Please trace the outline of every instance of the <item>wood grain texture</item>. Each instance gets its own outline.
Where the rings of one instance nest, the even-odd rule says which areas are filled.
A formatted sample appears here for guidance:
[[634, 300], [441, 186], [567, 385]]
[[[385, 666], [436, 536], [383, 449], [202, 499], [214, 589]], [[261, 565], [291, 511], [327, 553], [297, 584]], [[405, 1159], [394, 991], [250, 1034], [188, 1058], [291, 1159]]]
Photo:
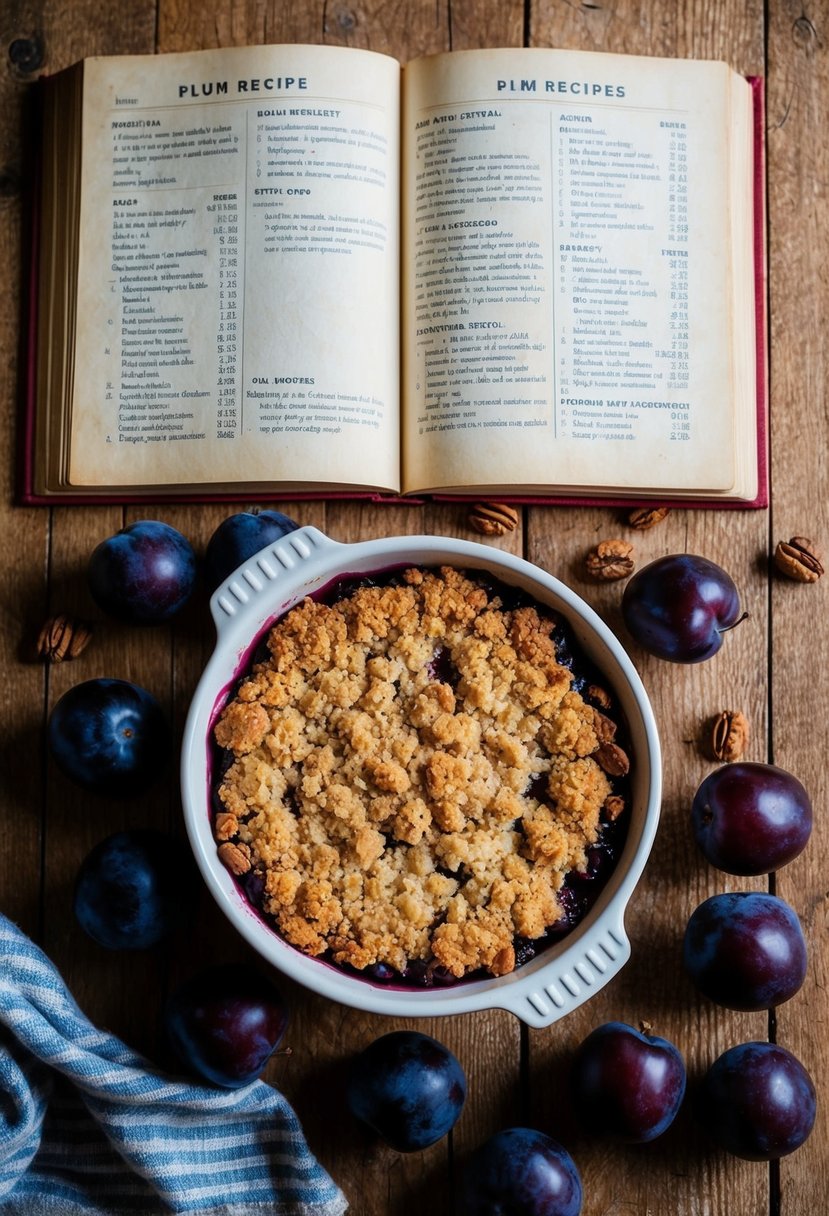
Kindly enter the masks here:
[[[0, 300], [0, 423], [8, 440], [0, 474], [0, 526], [3, 688], [0, 694], [0, 907], [46, 945], [89, 1015], [167, 1064], [158, 1018], [168, 988], [205, 963], [248, 953], [205, 892], [189, 925], [162, 951], [127, 957], [102, 952], [84, 937], [71, 917], [71, 888], [79, 863], [92, 844], [123, 825], [182, 830], [175, 771], [140, 800], [116, 805], [80, 794], [48, 763], [42, 741], [46, 715], [66, 687], [101, 674], [135, 680], [160, 697], [179, 739], [192, 693], [215, 636], [202, 591], [169, 628], [137, 631], [104, 620], [90, 600], [83, 572], [94, 544], [140, 514], [162, 517], [191, 538], [199, 554], [231, 506], [24, 509], [13, 505], [15, 427], [21, 388], [20, 341], [26, 267], [26, 188], [32, 142], [33, 61], [52, 72], [86, 55], [167, 51], [268, 42], [324, 42], [388, 52], [402, 60], [450, 48], [531, 45], [727, 59], [741, 72], [768, 74], [768, 124], [773, 504], [770, 512], [675, 511], [653, 532], [632, 533], [621, 513], [605, 507], [527, 509], [519, 529], [496, 543], [568, 581], [621, 635], [620, 584], [598, 585], [584, 577], [583, 556], [597, 540], [616, 535], [634, 542], [638, 566], [668, 551], [699, 552], [723, 564], [737, 580], [750, 615], [714, 660], [690, 669], [649, 659], [625, 638], [654, 704], [665, 753], [665, 797], [656, 848], [626, 918], [634, 954], [620, 976], [575, 1014], [545, 1031], [525, 1031], [510, 1014], [494, 1012], [418, 1024], [453, 1047], [470, 1077], [470, 1100], [452, 1137], [425, 1153], [401, 1157], [368, 1138], [347, 1116], [342, 1087], [349, 1062], [362, 1045], [400, 1024], [333, 1004], [284, 982], [295, 1014], [288, 1038], [294, 1053], [271, 1062], [267, 1075], [296, 1105], [312, 1146], [349, 1196], [355, 1216], [460, 1216], [457, 1181], [470, 1151], [500, 1126], [533, 1123], [569, 1144], [586, 1181], [584, 1216], [797, 1216], [825, 1211], [829, 1183], [829, 1031], [826, 873], [829, 869], [826, 768], [819, 733], [829, 698], [829, 579], [813, 587], [788, 584], [770, 574], [768, 556], [774, 540], [799, 533], [827, 541], [827, 430], [824, 320], [829, 304], [825, 267], [828, 168], [821, 133], [829, 101], [827, 8], [816, 0], [696, 0], [589, 3], [565, 0], [312, 0], [304, 5], [285, 0], [147, 0], [104, 8], [92, 0], [5, 3], [0, 16], [6, 60], [0, 83], [0, 247], [8, 288]], [[808, 851], [773, 881], [802, 917], [811, 955], [805, 989], [776, 1014], [775, 1036], [807, 1063], [823, 1099], [814, 1136], [778, 1169], [735, 1161], [712, 1149], [688, 1108], [665, 1138], [644, 1150], [596, 1145], [571, 1123], [565, 1085], [573, 1047], [603, 1020], [650, 1021], [686, 1053], [692, 1084], [721, 1049], [769, 1033], [766, 1016], [731, 1014], [697, 998], [678, 963], [682, 930], [693, 907], [714, 891], [766, 883], [728, 879], [704, 864], [694, 850], [687, 819], [691, 795], [712, 764], [699, 749], [702, 723], [721, 708], [741, 708], [751, 721], [750, 759], [773, 759], [801, 777], [816, 803], [816, 828]], [[463, 507], [282, 503], [281, 509], [345, 542], [392, 534], [439, 533], [476, 540]], [[74, 611], [95, 622], [94, 641], [78, 662], [49, 668], [27, 661], [26, 644], [47, 612]]]
[[[829, 510], [826, 499], [829, 428], [826, 406], [827, 373], [823, 333], [829, 298], [825, 261], [829, 208], [829, 156], [822, 140], [815, 138], [829, 106], [829, 15], [824, 4], [769, 4], [769, 86], [768, 125], [771, 310], [772, 325], [771, 391], [778, 408], [772, 412], [773, 486], [772, 541], [805, 534], [824, 546], [829, 535]], [[826, 1094], [829, 1075], [829, 888], [825, 880], [829, 865], [829, 837], [824, 822], [829, 799], [829, 782], [819, 740], [829, 698], [829, 633], [826, 628], [829, 581], [800, 586], [775, 576], [771, 580], [771, 686], [773, 710], [771, 744], [773, 760], [799, 777], [813, 798], [817, 826], [806, 853], [777, 875], [776, 892], [798, 909], [806, 935], [810, 964], [805, 989], [777, 1012], [776, 1040], [796, 1055], [812, 1073], [820, 1095], [816, 1130], [802, 1150], [780, 1163], [781, 1213], [785, 1216], [824, 1208], [829, 1190], [829, 1113]]]

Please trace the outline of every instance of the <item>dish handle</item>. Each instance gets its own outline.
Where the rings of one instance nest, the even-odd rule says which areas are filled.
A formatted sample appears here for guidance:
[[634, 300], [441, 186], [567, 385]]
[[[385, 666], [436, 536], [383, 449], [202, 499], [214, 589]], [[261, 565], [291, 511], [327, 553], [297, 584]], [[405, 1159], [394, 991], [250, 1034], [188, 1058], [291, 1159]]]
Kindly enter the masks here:
[[600, 918], [592, 930], [587, 932], [581, 954], [574, 958], [566, 952], [561, 967], [548, 963], [540, 971], [544, 981], [532, 986], [518, 985], [513, 993], [507, 986], [498, 1003], [534, 1029], [546, 1027], [577, 1008], [614, 977], [629, 959], [631, 951], [630, 943], [621, 917], [609, 925]]
[[345, 547], [312, 526], [306, 526], [289, 533], [252, 555], [222, 582], [210, 598], [210, 610], [218, 633], [220, 637], [243, 616], [247, 618], [259, 599], [278, 580], [306, 565], [311, 573], [313, 564], [330, 551]]

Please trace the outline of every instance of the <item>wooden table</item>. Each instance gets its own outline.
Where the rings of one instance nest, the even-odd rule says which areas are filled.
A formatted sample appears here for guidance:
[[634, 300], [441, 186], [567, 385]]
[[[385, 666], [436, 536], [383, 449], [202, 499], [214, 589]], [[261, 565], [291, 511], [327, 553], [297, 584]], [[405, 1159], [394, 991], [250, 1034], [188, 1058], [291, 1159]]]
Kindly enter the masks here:
[[[576, 1013], [545, 1031], [529, 1031], [504, 1012], [481, 1013], [421, 1025], [455, 1050], [469, 1076], [470, 1100], [452, 1136], [425, 1152], [403, 1157], [372, 1142], [352, 1124], [339, 1087], [348, 1057], [396, 1023], [353, 1011], [291, 987], [293, 1055], [274, 1061], [266, 1074], [295, 1103], [314, 1149], [348, 1195], [356, 1216], [455, 1213], [458, 1176], [471, 1149], [510, 1123], [537, 1126], [568, 1143], [584, 1176], [586, 1214], [624, 1216], [820, 1216], [829, 1196], [829, 1041], [827, 912], [829, 857], [824, 715], [829, 709], [829, 580], [814, 587], [787, 582], [770, 572], [769, 554], [780, 537], [829, 537], [825, 492], [829, 423], [826, 406], [826, 228], [829, 167], [823, 129], [829, 101], [829, 9], [815, 0], [676, 1], [430, 0], [133, 0], [128, 4], [13, 0], [0, 15], [7, 56], [0, 86], [0, 261], [5, 268], [0, 395], [5, 440], [0, 508], [3, 683], [0, 794], [0, 908], [44, 944], [90, 1017], [160, 1059], [159, 1008], [168, 988], [203, 962], [237, 955], [242, 947], [205, 894], [193, 928], [165, 950], [127, 956], [104, 952], [85, 938], [71, 915], [71, 890], [78, 864], [97, 839], [125, 826], [181, 827], [176, 778], [135, 803], [108, 804], [79, 793], [48, 763], [43, 744], [45, 718], [58, 696], [79, 679], [108, 675], [137, 681], [160, 697], [180, 730], [193, 687], [213, 643], [203, 596], [168, 629], [136, 631], [101, 620], [85, 591], [84, 566], [95, 544], [131, 519], [152, 513], [176, 526], [201, 548], [230, 507], [24, 509], [13, 505], [13, 443], [21, 395], [20, 288], [24, 275], [33, 80], [88, 55], [166, 51], [267, 42], [327, 42], [373, 49], [404, 58], [448, 49], [523, 44], [729, 60], [742, 73], [767, 75], [772, 509], [758, 512], [675, 511], [660, 527], [635, 537], [612, 509], [528, 509], [521, 528], [501, 543], [567, 580], [616, 627], [621, 588], [585, 583], [580, 564], [588, 547], [610, 534], [635, 539], [639, 563], [663, 553], [688, 550], [722, 563], [739, 583], [750, 616], [712, 661], [686, 669], [632, 653], [654, 702], [665, 752], [665, 800], [657, 845], [628, 915], [633, 957], [620, 976]], [[686, 1108], [665, 1138], [644, 1149], [590, 1144], [573, 1129], [563, 1081], [572, 1050], [591, 1028], [611, 1018], [636, 1023], [645, 1017], [682, 1048], [692, 1083], [726, 1046], [771, 1035], [807, 1064], [822, 1100], [812, 1139], [779, 1167], [739, 1162], [712, 1148]], [[769, 880], [732, 880], [708, 867], [693, 847], [689, 827], [690, 797], [712, 764], [699, 750], [700, 726], [720, 709], [742, 709], [751, 722], [750, 759], [775, 761], [800, 777], [815, 801], [816, 827], [806, 854]], [[686, 917], [704, 897], [724, 889], [767, 886], [791, 902], [801, 917], [811, 956], [804, 990], [773, 1014], [731, 1014], [697, 997], [678, 962]], [[344, 541], [419, 530], [471, 537], [463, 508], [287, 504], [288, 512]], [[59, 610], [97, 619], [95, 640], [79, 661], [49, 667], [26, 661], [26, 646], [40, 621]]]

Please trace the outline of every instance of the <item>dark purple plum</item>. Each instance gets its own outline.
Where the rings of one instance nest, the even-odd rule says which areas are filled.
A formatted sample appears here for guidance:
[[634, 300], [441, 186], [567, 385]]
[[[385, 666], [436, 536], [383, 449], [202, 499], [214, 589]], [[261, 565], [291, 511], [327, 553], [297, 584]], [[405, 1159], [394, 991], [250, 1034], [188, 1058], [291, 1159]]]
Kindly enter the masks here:
[[798, 917], [790, 906], [780, 898], [763, 892], [733, 892], [716, 895], [703, 902], [691, 915], [684, 936], [683, 959], [686, 970], [698, 989], [713, 1001], [728, 1008], [746, 1011], [756, 1011], [775, 1007], [791, 998], [800, 988], [805, 978], [807, 963], [806, 945]]
[[692, 827], [696, 841], [708, 862], [726, 872], [737, 875], [758, 875], [777, 870], [792, 860], [805, 848], [812, 830], [813, 814], [810, 798], [801, 783], [785, 770], [768, 764], [741, 762], [725, 765], [712, 773], [701, 783], [692, 803]]
[[194, 975], [173, 993], [165, 1008], [165, 1026], [170, 1043], [182, 1064], [190, 1071], [213, 1084], [227, 1088], [238, 1088], [248, 1084], [260, 1075], [281, 1041], [288, 1025], [288, 1011], [280, 992], [270, 979], [248, 964], [233, 963], [210, 967]]
[[108, 949], [138, 950], [152, 947], [169, 935], [183, 917], [191, 884], [190, 854], [184, 843], [164, 833], [146, 829], [119, 832], [108, 837], [95, 846], [82, 863], [75, 886], [74, 909], [76, 919], [89, 936]]
[[646, 1026], [641, 1031], [620, 1022], [609, 1022], [600, 1026], [590, 1033], [577, 1050], [572, 1067], [571, 1084], [574, 1106], [585, 1129], [591, 1135], [616, 1139], [629, 1143], [643, 1143], [653, 1140], [666, 1131], [678, 1113], [685, 1093], [686, 1073], [683, 1059], [677, 1047], [670, 1041], [650, 1033]]
[[129, 525], [97, 546], [90, 559], [87, 574], [90, 591], [98, 606], [108, 615], [131, 624], [154, 625], [166, 622], [182, 608], [192, 593], [196, 577], [196, 557], [190, 542], [174, 528], [160, 521], [140, 520]]
[[463, 1173], [461, 1216], [578, 1216], [582, 1207], [582, 1186], [580, 1176], [572, 1157], [562, 1145], [540, 1131], [521, 1127], [506, 1129], [496, 1134], [477, 1149], [470, 1159]]
[[694, 663], [710, 658], [720, 649], [725, 632], [740, 620], [740, 598], [734, 582], [722, 568], [705, 558], [688, 554], [676, 554], [657, 559], [634, 574], [625, 587], [622, 602], [622, 613], [626, 627], [634, 639], [648, 652], [660, 658], [682, 663]]
[[466, 1079], [460, 1063], [448, 1048], [430, 1036], [414, 1031], [395, 1031], [376, 1039], [353, 1060], [347, 1084], [347, 1102], [352, 1113], [398, 1152], [408, 1152], [421, 1150], [438, 1141], [449, 1132], [461, 1114], [467, 1091]]
[[158, 702], [149, 692], [137, 685], [122, 680], [99, 678], [83, 682], [69, 689], [53, 708], [48, 724], [47, 739], [52, 756], [65, 775], [85, 788], [110, 796], [121, 797], [136, 795], [148, 788], [162, 773], [170, 754], [171, 734], [167, 720]]
[[220, 524], [209, 540], [205, 555], [205, 569], [208, 588], [212, 592], [235, 570], [257, 552], [298, 528], [297, 523], [277, 510], [264, 510], [256, 512], [240, 512], [229, 517]]
[[804, 1143], [812, 1131], [816, 1114], [816, 1092], [809, 1073], [795, 1056], [783, 1048], [769, 1042], [748, 1042], [730, 1048], [714, 1062], [703, 1079], [699, 1097], [699, 1115], [706, 1128], [718, 1145], [735, 1156], [752, 1161], [770, 1161], [792, 1153]]

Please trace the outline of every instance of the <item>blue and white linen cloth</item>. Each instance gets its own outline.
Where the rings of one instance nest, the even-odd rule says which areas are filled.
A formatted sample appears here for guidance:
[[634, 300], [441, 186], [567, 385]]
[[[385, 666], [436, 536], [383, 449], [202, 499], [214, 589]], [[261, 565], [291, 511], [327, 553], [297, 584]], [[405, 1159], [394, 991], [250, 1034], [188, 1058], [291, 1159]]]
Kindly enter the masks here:
[[16, 926], [0, 914], [0, 1215], [8, 1216], [63, 1216], [178, 1213], [205, 1216], [340, 1216], [347, 1208], [345, 1197], [311, 1154], [294, 1111], [280, 1093], [259, 1080], [238, 1090], [218, 1090], [165, 1077], [118, 1039], [95, 1028], [80, 1010], [50, 961]]

